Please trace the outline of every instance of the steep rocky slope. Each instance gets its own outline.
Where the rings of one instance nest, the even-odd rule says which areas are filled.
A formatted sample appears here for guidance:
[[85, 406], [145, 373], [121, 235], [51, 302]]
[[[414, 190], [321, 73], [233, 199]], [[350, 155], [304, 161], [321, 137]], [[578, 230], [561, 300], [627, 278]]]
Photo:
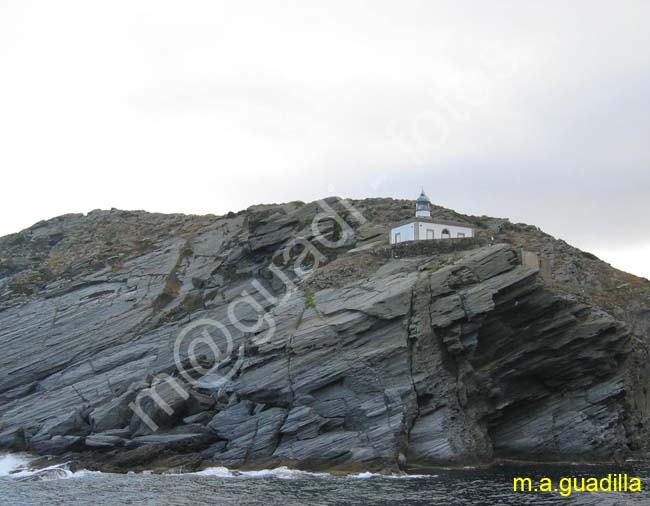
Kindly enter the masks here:
[[[471, 223], [480, 231], [478, 239], [390, 249], [385, 243], [389, 226], [412, 216], [413, 202], [373, 198], [348, 204], [330, 198], [322, 203], [258, 206], [222, 217], [166, 215], [111, 210], [55, 218], [0, 240], [0, 446], [48, 455], [63, 455], [94, 467], [115, 470], [201, 466], [262, 467], [283, 464], [306, 468], [374, 469], [486, 462], [498, 459], [610, 461], [648, 450], [650, 368], [648, 364], [650, 282], [616, 270], [594, 257], [531, 227], [493, 218], [464, 216], [443, 208], [434, 208], [436, 217]], [[521, 263], [521, 248], [539, 253], [552, 266], [546, 279]]]

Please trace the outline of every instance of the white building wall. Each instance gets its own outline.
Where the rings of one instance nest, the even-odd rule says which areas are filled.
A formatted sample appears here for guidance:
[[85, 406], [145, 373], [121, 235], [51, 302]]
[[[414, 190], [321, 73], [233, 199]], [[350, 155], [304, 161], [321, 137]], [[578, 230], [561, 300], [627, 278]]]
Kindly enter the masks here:
[[[462, 237], [469, 238], [474, 236], [474, 230], [469, 227], [456, 226], [425, 222], [417, 222], [418, 228], [418, 238], [421, 240], [428, 239], [457, 238]], [[443, 232], [448, 232], [448, 234], [443, 235]], [[433, 237], [429, 236], [433, 232]], [[428, 234], [427, 231], [431, 231]]]
[[390, 244], [407, 241], [432, 239], [457, 238], [469, 238], [474, 237], [474, 229], [470, 227], [455, 226], [426, 222], [419, 222], [415, 221], [392, 229], [390, 233]]
[[394, 244], [399, 242], [410, 241], [415, 240], [415, 223], [410, 223], [392, 229], [390, 236], [390, 244]]

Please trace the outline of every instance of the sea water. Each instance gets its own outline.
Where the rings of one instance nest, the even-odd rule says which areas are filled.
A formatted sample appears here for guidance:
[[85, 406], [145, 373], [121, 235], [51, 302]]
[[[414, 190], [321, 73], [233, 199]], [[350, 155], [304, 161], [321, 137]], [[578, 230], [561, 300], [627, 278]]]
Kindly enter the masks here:
[[[617, 505], [650, 506], [650, 463], [633, 462], [621, 467], [572, 465], [558, 466], [497, 466], [489, 468], [442, 469], [430, 474], [384, 475], [365, 473], [337, 476], [326, 473], [311, 473], [282, 468], [258, 471], [242, 472], [216, 467], [194, 473], [178, 474], [172, 473], [164, 474], [142, 473], [114, 474], [84, 471], [71, 472], [65, 465], [50, 466], [63, 472], [43, 474], [48, 478], [37, 481], [24, 481], [38, 472], [29, 468], [29, 456], [19, 455], [0, 455], [0, 504], [25, 506], [76, 505], [166, 505], [189, 506], [216, 505], [370, 505], [404, 504], [409, 505], [504, 505]], [[558, 493], [513, 492], [513, 478], [525, 476], [538, 480], [543, 476], [558, 480], [563, 477], [600, 477], [622, 472], [641, 479], [642, 489], [641, 493], [603, 492], [575, 492], [564, 498]]]

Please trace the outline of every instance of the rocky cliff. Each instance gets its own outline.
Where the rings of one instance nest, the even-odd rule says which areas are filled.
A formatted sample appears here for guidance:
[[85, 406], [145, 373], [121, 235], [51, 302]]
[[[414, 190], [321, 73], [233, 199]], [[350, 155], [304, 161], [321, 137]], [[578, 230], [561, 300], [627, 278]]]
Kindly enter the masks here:
[[[265, 467], [282, 464], [309, 469], [384, 469], [490, 462], [496, 459], [610, 461], [648, 450], [649, 398], [650, 282], [616, 270], [594, 257], [532, 227], [494, 218], [464, 216], [440, 207], [433, 211], [438, 218], [465, 222], [478, 228], [478, 239], [420, 243], [417, 248], [386, 246], [387, 229], [412, 215], [413, 202], [377, 198], [348, 203], [330, 199], [319, 203], [258, 206], [222, 217], [167, 215], [112, 210], [62, 216], [0, 240], [0, 447], [65, 457], [99, 469], [117, 470], [224, 465], [231, 467]], [[535, 252], [551, 266], [543, 280], [537, 269], [522, 264], [522, 249]]]

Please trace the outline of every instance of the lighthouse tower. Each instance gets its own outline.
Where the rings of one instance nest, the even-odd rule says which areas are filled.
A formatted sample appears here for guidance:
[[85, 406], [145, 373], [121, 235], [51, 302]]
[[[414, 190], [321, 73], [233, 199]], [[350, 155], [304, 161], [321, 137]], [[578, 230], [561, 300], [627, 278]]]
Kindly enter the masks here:
[[420, 217], [431, 218], [431, 208], [430, 210], [431, 203], [429, 199], [424, 192], [423, 188], [420, 195], [416, 201], [416, 209], [415, 216]]
[[415, 220], [411, 219], [398, 225], [390, 230], [389, 244], [395, 244], [408, 241], [434, 240], [447, 239], [461, 239], [474, 237], [475, 233], [474, 229], [470, 223], [443, 221], [438, 218], [434, 219], [431, 216], [431, 203], [423, 189], [416, 201], [415, 210]]

